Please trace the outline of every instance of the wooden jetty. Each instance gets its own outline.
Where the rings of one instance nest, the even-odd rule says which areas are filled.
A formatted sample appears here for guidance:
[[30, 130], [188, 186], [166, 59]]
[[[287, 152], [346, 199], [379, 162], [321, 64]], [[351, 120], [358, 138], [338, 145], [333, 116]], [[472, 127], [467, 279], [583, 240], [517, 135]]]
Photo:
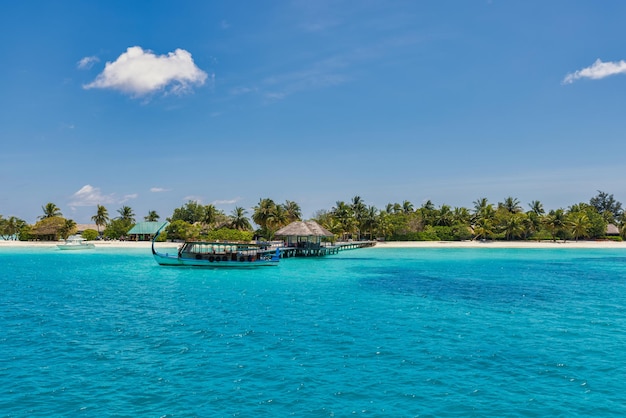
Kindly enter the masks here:
[[280, 247], [280, 258], [303, 257], [316, 257], [337, 254], [341, 251], [370, 247], [376, 245], [376, 241], [352, 241], [350, 242], [338, 242], [334, 244], [324, 245], [319, 245], [311, 243], [299, 243], [304, 245], [290, 246]]
[[278, 230], [275, 235], [283, 239], [280, 246], [279, 244], [281, 258], [298, 257], [316, 257], [336, 254], [341, 251], [374, 246], [377, 241], [355, 241], [337, 242], [333, 243], [335, 235], [324, 228], [315, 221], [296, 221]]

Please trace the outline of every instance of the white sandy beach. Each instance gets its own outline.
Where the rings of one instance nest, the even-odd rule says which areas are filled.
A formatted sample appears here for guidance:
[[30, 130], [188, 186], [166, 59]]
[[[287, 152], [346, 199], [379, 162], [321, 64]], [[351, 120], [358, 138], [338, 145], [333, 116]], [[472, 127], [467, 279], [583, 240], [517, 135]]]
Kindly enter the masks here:
[[[626, 249], [626, 242], [602, 241], [559, 241], [555, 242], [551, 241], [512, 241], [508, 242], [504, 241], [399, 241], [397, 242], [380, 242], [373, 248], [377, 249], [386, 248], [540, 248], [587, 248], [610, 249]], [[122, 241], [92, 241], [97, 248], [150, 248], [152, 242]], [[55, 242], [19, 241], [6, 241], [0, 240], [0, 248], [5, 247], [53, 247], [64, 242], [62, 241]], [[168, 248], [177, 247], [180, 243], [166, 242], [159, 242], [154, 245], [158, 248]]]

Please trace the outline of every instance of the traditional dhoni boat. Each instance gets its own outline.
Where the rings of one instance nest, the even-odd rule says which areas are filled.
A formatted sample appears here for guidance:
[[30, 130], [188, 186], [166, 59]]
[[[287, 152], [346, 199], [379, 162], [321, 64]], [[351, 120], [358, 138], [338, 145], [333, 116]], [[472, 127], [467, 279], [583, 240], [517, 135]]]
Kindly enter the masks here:
[[157, 232], [152, 241], [152, 253], [158, 264], [165, 266], [184, 266], [218, 268], [252, 268], [278, 265], [280, 258], [280, 248], [272, 249], [267, 245], [262, 244], [204, 241], [187, 241], [181, 245], [177, 252], [173, 254], [159, 252], [155, 248], [155, 242], [160, 233], [169, 223], [165, 223]]

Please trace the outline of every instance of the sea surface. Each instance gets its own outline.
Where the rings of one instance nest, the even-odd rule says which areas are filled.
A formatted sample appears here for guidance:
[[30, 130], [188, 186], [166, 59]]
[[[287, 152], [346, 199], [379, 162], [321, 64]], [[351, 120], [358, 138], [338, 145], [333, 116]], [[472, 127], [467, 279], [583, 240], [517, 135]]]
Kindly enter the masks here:
[[377, 416], [412, 417], [557, 416], [626, 416], [626, 251], [611, 249], [358, 249], [323, 258], [284, 259], [278, 267], [249, 271], [159, 267], [146, 249], [100, 249], [71, 253], [50, 248], [0, 248], [0, 417], [90, 416], [142, 417]]

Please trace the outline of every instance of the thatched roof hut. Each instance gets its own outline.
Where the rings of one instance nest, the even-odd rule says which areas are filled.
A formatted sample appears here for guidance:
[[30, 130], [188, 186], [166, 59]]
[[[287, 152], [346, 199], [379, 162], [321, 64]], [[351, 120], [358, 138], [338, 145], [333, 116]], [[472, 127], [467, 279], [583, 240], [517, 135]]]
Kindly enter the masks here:
[[330, 232], [314, 221], [296, 221], [278, 230], [275, 234], [276, 237], [285, 237], [288, 246], [292, 245], [296, 245], [304, 243], [311, 244], [319, 244], [323, 238], [334, 238], [334, 234]]
[[611, 236], [615, 236], [620, 235], [620, 231], [618, 227], [616, 225], [612, 224], [608, 224], [605, 231], [606, 235]]
[[294, 236], [311, 237], [315, 236], [324, 237], [332, 237], [335, 235], [330, 232], [314, 221], [297, 221], [290, 224], [278, 230], [275, 234], [277, 236]]

